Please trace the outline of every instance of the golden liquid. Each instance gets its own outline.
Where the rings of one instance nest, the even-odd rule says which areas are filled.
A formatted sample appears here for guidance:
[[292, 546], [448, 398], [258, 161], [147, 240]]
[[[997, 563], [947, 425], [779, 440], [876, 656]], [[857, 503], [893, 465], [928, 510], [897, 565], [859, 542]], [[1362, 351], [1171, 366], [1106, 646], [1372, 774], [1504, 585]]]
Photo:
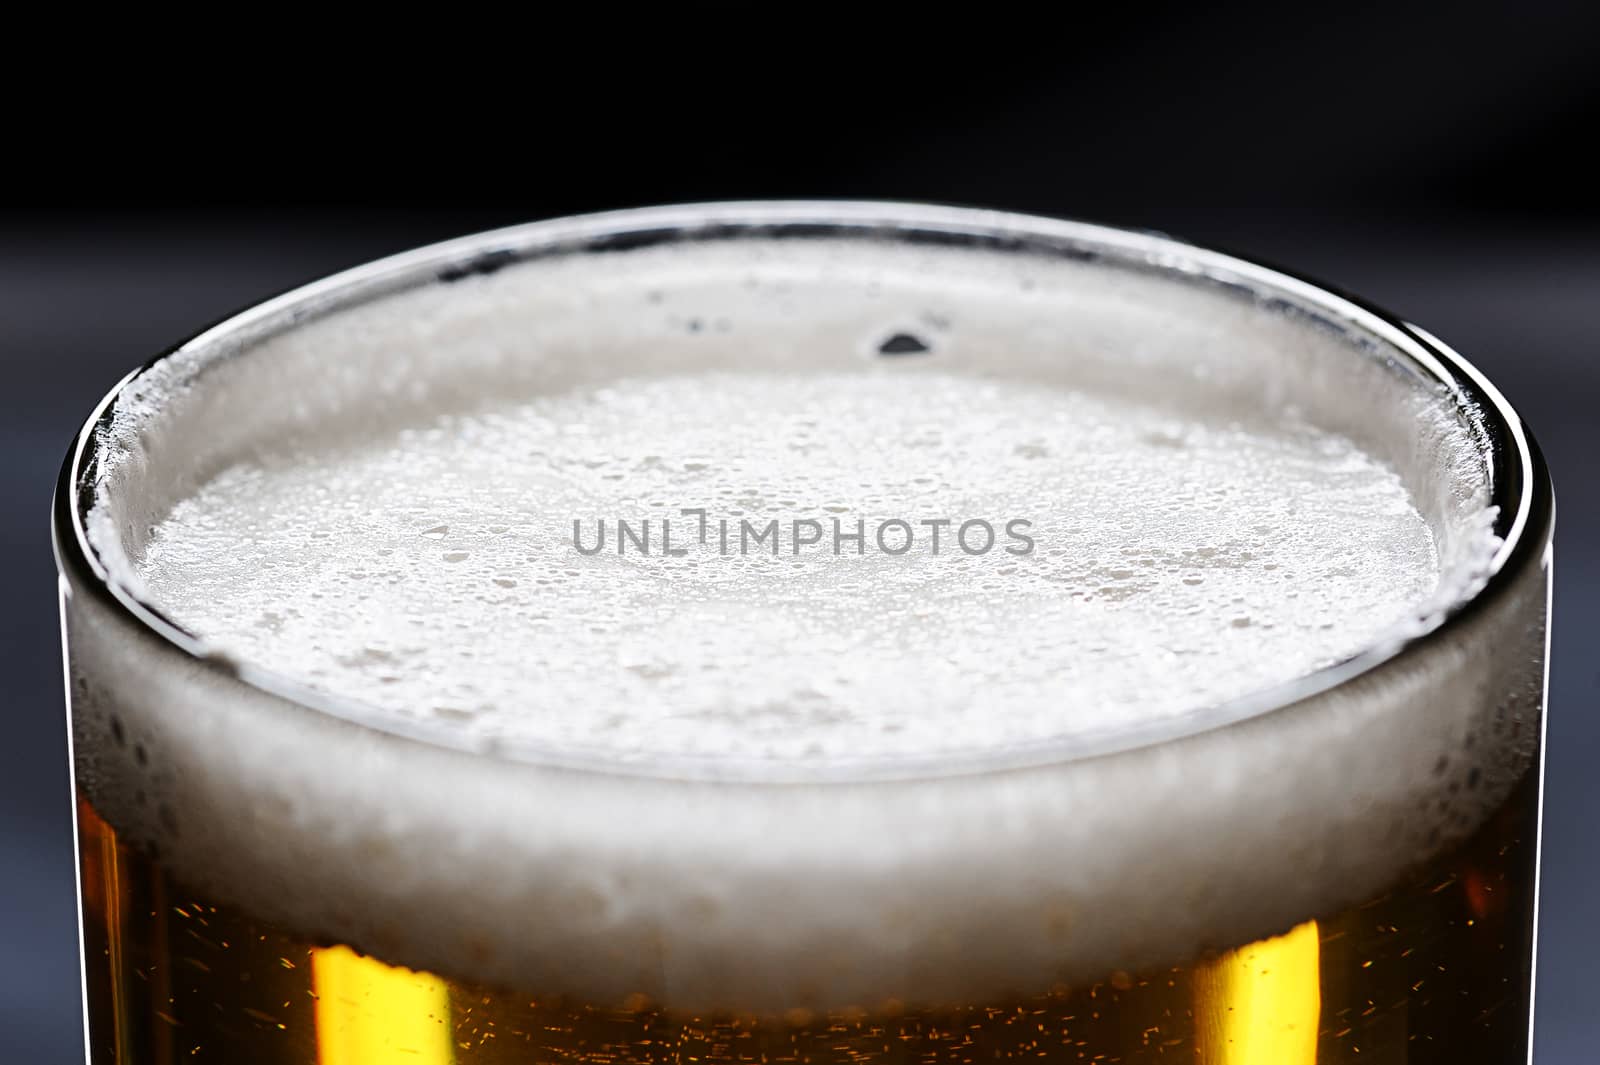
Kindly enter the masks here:
[[194, 898], [172, 882], [158, 861], [123, 845], [85, 798], [79, 804], [85, 966], [92, 1062], [125, 1065], [214, 1062], [229, 1065], [471, 1065], [511, 1062], [684, 1065], [729, 1063], [855, 1065], [961, 1062], [1196, 1062], [1205, 1065], [1311, 1065], [1315, 1063], [1501, 1065], [1526, 1062], [1528, 1052], [1538, 796], [1536, 769], [1467, 844], [1409, 874], [1382, 896], [1338, 914], [1318, 914], [1283, 934], [1172, 969], [1111, 974], [1094, 986], [1043, 989], [1035, 998], [923, 1010], [890, 1003], [865, 1011], [760, 1017], [682, 1015], [639, 1001], [597, 1006], [534, 993], [479, 986], [383, 964], [343, 946], [307, 942], [215, 901]]

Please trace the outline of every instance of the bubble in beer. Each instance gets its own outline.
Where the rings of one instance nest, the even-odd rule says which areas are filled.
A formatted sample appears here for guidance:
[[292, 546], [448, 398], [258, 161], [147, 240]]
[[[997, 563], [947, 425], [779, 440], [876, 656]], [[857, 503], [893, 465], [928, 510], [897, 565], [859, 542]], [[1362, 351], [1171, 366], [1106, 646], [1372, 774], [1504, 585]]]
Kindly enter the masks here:
[[905, 332], [897, 332], [881, 341], [878, 346], [878, 350], [881, 354], [893, 356], [928, 353], [931, 349], [927, 341], [913, 334]]

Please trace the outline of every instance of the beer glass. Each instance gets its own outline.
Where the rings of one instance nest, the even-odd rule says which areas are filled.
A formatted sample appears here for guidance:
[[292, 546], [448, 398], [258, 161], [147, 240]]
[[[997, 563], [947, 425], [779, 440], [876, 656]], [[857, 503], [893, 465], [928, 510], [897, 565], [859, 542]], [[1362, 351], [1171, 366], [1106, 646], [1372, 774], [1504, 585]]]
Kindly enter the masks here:
[[1546, 466], [1520, 418], [1484, 377], [1432, 335], [1370, 305], [1281, 271], [1163, 236], [996, 212], [880, 203], [738, 203], [638, 210], [542, 222], [414, 250], [292, 291], [212, 326], [123, 379], [91, 415], [69, 451], [53, 504], [75, 778], [86, 1027], [91, 1062], [145, 1063], [896, 1062], [1512, 1063], [1529, 1056], [1553, 500]]

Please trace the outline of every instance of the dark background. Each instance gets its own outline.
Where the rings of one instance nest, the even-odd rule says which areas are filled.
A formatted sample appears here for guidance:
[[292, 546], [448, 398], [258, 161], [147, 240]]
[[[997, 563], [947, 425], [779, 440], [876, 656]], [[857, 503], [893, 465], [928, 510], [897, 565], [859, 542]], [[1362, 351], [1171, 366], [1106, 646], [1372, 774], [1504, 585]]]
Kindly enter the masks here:
[[425, 50], [303, 42], [259, 57], [233, 48], [138, 51], [139, 61], [82, 83], [83, 55], [7, 95], [9, 161], [0, 165], [0, 350], [6, 373], [0, 475], [5, 592], [0, 660], [8, 715], [0, 761], [0, 1061], [80, 1061], [69, 795], [46, 507], [67, 441], [96, 400], [127, 370], [224, 313], [305, 279], [425, 241], [555, 214], [671, 201], [758, 197], [878, 197], [978, 204], [1160, 229], [1276, 262], [1359, 293], [1429, 328], [1485, 369], [1530, 422], [1553, 467], [1558, 499], [1557, 575], [1539, 963], [1538, 1062], [1586, 1063], [1599, 1036], [1600, 934], [1589, 885], [1600, 882], [1600, 850], [1590, 832], [1600, 810], [1600, 726], [1590, 714], [1600, 676], [1591, 648], [1600, 625], [1600, 492], [1594, 482], [1600, 373], [1600, 177], [1586, 150], [1600, 129], [1600, 21], [1583, 6], [1340, 8], [1340, 15], [1250, 4], [1223, 9], [1141, 7], [1122, 18], [1082, 11], [1056, 24], [932, 20], [876, 35], [838, 12], [759, 24], [725, 11], [664, 30], [620, 14], [607, 35], [561, 27], [482, 33], [467, 43], [442, 30]]

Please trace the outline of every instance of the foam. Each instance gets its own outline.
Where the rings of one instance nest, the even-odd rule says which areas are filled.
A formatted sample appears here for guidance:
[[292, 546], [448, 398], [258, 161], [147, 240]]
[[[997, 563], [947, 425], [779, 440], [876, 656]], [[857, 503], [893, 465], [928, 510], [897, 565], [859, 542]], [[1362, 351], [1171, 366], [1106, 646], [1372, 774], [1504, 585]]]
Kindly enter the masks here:
[[[229, 467], [169, 512], [148, 540], [140, 571], [153, 603], [232, 657], [269, 664], [318, 688], [408, 719], [439, 719], [471, 745], [581, 753], [588, 760], [770, 764], [787, 776], [810, 767], [957, 756], [1125, 731], [1248, 694], [1346, 658], [1391, 626], [1438, 583], [1433, 537], [1395, 474], [1346, 441], [1292, 420], [1273, 426], [1215, 425], [1089, 394], [942, 374], [931, 365], [824, 375], [687, 374], [616, 382], [445, 419], [330, 454], [292, 449]], [[618, 516], [634, 529], [649, 521], [655, 555], [616, 541]], [[611, 538], [595, 556], [574, 550], [573, 521], [590, 548], [606, 520]], [[795, 522], [815, 521], [818, 544], [793, 547]], [[705, 545], [683, 507], [708, 510]], [[681, 556], [663, 556], [662, 525], [675, 530]], [[738, 521], [779, 529], [757, 543]]]
[[[1474, 416], [1368, 334], [1331, 327], [1286, 297], [1197, 281], [1194, 266], [1158, 272], [1126, 250], [1124, 264], [873, 241], [744, 239], [558, 257], [365, 299], [348, 308], [243, 324], [161, 362], [125, 389], [102, 436], [90, 536], [112, 579], [194, 634], [206, 662], [183, 658], [84, 596], [69, 606], [79, 783], [128, 839], [157, 849], [184, 880], [298, 929], [446, 973], [615, 1000], [637, 991], [685, 1008], [757, 1009], [977, 997], [1188, 957], [1368, 896], [1411, 861], [1469, 832], [1532, 763], [1543, 596], [1531, 585], [1459, 633], [1279, 713], [1253, 715], [1299, 678], [1423, 631], [1479, 584], [1496, 545]], [[722, 556], [713, 537], [677, 558], [574, 551], [572, 520], [667, 518], [686, 535], [685, 506], [730, 519], [862, 521], [987, 518], [998, 543], [983, 555], [919, 547], [901, 556], [814, 549]], [[1009, 519], [1029, 520], [1032, 552], [1006, 553]], [[239, 683], [232, 672], [320, 706], [313, 711]], [[885, 357], [885, 340], [904, 333], [930, 351]], [[1200, 730], [1231, 706], [1233, 725]]]

